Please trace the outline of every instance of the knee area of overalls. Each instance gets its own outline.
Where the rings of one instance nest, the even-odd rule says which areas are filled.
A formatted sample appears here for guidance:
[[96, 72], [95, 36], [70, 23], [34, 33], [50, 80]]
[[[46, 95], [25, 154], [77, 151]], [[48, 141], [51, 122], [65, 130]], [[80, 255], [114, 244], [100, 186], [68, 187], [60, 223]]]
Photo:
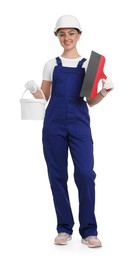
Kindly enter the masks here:
[[62, 178], [64, 177], [62, 175], [57, 177], [56, 175], [52, 175], [54, 176], [49, 176], [50, 184], [52, 190], [61, 191], [59, 190], [66, 189], [67, 182], [68, 178], [66, 177]]
[[88, 170], [86, 171], [81, 169], [81, 171], [75, 172], [74, 177], [80, 181], [81, 183], [85, 183], [85, 184], [89, 182], [90, 180], [90, 182], [95, 180], [96, 176], [95, 172], [93, 171]]

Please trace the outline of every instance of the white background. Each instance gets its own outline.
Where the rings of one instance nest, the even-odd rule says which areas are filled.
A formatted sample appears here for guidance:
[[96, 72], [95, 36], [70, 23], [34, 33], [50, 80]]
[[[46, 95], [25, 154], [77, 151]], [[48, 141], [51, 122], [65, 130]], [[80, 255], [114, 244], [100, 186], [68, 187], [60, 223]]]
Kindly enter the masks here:
[[[133, 78], [134, 47], [133, 28], [134, 20], [132, 0], [99, 0], [67, 1], [59, 0], [55, 1], [33, 0], [2, 0], [0, 4], [0, 120], [0, 150], [0, 168], [0, 260], [10, 259], [41, 260], [52, 257], [56, 259], [69, 259], [73, 257], [80, 259], [99, 259], [108, 260], [133, 258], [133, 237], [134, 225], [133, 200], [134, 196], [133, 181], [134, 168], [133, 163], [134, 132], [133, 121], [133, 97], [134, 93]], [[72, 14], [79, 18], [83, 31], [78, 47], [80, 54], [88, 59], [91, 49], [106, 56], [105, 74], [112, 78], [115, 88], [102, 102], [90, 110], [92, 131], [94, 142], [95, 170], [97, 174], [96, 183], [96, 215], [98, 223], [99, 236], [104, 246], [100, 249], [92, 250], [80, 243], [78, 216], [78, 205], [77, 190], [73, 180], [73, 164], [69, 156], [69, 191], [75, 222], [73, 239], [67, 247], [60, 247], [53, 245], [53, 240], [56, 235], [56, 218], [47, 175], [47, 171], [42, 150], [42, 121], [21, 121], [20, 114], [20, 105], [19, 101], [24, 90], [24, 84], [29, 80], [34, 79], [40, 86], [42, 79], [42, 72], [44, 64], [48, 59], [53, 58], [61, 54], [62, 50], [53, 32], [56, 20], [63, 14]]]

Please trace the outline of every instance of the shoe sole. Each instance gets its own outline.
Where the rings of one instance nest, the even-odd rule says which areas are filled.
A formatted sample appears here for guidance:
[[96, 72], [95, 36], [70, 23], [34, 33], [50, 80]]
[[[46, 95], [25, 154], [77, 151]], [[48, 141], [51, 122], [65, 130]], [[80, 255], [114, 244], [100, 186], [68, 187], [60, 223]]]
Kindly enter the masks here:
[[67, 245], [68, 243], [72, 238], [71, 236], [69, 237], [68, 237], [66, 242], [58, 242], [54, 241], [54, 244], [57, 245]]
[[83, 239], [82, 238], [81, 243], [86, 245], [91, 248], [97, 248], [102, 247], [102, 244], [101, 243], [97, 245], [93, 245], [88, 243], [88, 242]]

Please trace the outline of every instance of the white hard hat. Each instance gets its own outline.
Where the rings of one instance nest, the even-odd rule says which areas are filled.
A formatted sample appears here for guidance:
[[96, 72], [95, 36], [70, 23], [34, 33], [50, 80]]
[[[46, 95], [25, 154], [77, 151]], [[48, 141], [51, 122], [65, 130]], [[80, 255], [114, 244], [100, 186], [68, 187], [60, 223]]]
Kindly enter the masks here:
[[78, 20], [75, 16], [69, 15], [64, 15], [62, 16], [57, 20], [56, 25], [54, 31], [55, 35], [57, 31], [57, 30], [61, 28], [75, 28], [79, 30], [81, 33], [82, 31], [82, 29]]

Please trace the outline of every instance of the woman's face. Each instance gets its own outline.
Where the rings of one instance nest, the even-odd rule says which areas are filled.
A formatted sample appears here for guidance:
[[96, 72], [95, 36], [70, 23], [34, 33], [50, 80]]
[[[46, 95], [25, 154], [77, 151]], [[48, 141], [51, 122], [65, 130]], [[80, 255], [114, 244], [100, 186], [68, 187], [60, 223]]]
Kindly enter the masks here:
[[75, 48], [78, 40], [80, 39], [80, 33], [78, 33], [78, 30], [73, 28], [61, 28], [63, 29], [59, 29], [57, 35], [57, 36], [59, 39], [61, 45], [64, 49], [65, 50], [69, 50]]

